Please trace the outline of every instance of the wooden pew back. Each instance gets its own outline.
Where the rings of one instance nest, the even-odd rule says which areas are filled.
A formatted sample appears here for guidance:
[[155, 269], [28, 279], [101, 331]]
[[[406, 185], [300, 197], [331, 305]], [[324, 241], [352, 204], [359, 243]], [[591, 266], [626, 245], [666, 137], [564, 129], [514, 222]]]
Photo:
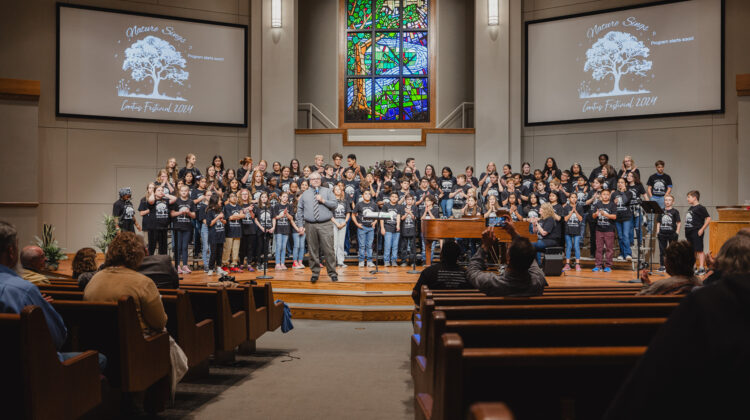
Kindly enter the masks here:
[[18, 314], [0, 314], [0, 335], [3, 344], [0, 348], [0, 369], [3, 373], [0, 383], [0, 403], [3, 407], [3, 418], [51, 419], [62, 418], [77, 418], [95, 408], [101, 401], [101, 390], [98, 357], [96, 351], [87, 351], [73, 358], [61, 363], [49, 332], [43, 312], [38, 306], [27, 306]]
[[108, 357], [108, 365], [105, 374], [113, 385], [120, 388], [125, 392], [137, 392], [145, 390], [168, 375], [170, 363], [168, 334], [165, 332], [144, 338], [137, 315], [133, 297], [123, 297], [116, 303], [108, 302], [54, 301], [53, 305], [65, 322], [69, 335], [66, 347], [69, 351], [97, 350]]

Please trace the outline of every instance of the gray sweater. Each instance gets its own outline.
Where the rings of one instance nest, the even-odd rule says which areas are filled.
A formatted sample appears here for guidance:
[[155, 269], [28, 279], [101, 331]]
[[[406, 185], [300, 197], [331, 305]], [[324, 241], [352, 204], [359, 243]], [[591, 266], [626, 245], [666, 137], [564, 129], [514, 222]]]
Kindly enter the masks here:
[[486, 272], [486, 253], [484, 249], [480, 248], [471, 259], [467, 268], [467, 273], [466, 277], [470, 284], [484, 293], [489, 296], [538, 296], [543, 294], [544, 288], [547, 284], [544, 274], [535, 260], [526, 272], [519, 273], [507, 270], [502, 273]]

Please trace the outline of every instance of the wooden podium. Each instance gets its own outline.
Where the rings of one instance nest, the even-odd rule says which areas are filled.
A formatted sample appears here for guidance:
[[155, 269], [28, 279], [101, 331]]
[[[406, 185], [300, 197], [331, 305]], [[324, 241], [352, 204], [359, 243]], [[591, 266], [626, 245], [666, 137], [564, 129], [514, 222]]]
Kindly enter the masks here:
[[709, 225], [709, 250], [715, 257], [722, 245], [730, 238], [738, 233], [741, 229], [750, 227], [750, 211], [747, 207], [737, 206], [716, 206], [720, 218], [716, 221], [711, 221]]

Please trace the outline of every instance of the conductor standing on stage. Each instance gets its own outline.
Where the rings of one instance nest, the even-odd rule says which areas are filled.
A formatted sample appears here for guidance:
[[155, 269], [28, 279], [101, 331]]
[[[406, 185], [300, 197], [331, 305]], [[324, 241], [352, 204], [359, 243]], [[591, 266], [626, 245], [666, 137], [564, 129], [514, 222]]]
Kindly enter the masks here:
[[325, 263], [328, 274], [333, 282], [338, 280], [335, 268], [336, 258], [334, 244], [332, 217], [332, 211], [336, 209], [337, 205], [336, 197], [329, 188], [321, 187], [321, 175], [317, 172], [312, 172], [309, 177], [310, 188], [305, 191], [299, 198], [297, 211], [299, 217], [304, 218], [306, 239], [310, 256], [310, 267], [312, 271], [311, 283], [315, 283], [318, 279], [320, 271], [320, 257], [321, 251], [325, 259]]

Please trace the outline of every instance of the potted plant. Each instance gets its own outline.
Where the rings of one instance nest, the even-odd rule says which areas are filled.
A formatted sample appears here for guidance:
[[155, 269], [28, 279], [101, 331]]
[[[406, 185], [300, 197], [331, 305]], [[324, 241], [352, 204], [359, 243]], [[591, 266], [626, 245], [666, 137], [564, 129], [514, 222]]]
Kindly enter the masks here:
[[43, 232], [42, 237], [35, 237], [37, 244], [44, 252], [46, 265], [48, 270], [55, 271], [59, 268], [59, 262], [68, 258], [59, 245], [56, 239], [54, 239], [54, 227], [49, 224], [43, 224]]
[[102, 253], [106, 253], [108, 247], [117, 234], [117, 228], [114, 217], [110, 215], [104, 214], [102, 223], [105, 227], [104, 231], [100, 233], [99, 237], [95, 238], [94, 241], [95, 246], [100, 249]]

